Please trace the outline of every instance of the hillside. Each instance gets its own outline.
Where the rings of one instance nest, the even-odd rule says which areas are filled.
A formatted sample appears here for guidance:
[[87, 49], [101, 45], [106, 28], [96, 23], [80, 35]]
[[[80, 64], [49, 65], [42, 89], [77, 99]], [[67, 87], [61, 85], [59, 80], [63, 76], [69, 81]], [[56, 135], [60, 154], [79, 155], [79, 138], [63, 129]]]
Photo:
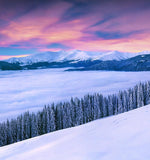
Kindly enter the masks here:
[[93, 70], [100, 70], [117, 71], [150, 71], [150, 54], [146, 55], [138, 55], [138, 56], [123, 60], [118, 61], [114, 60], [110, 61], [100, 61], [85, 67], [77, 69], [69, 69], [69, 71], [78, 70], [82, 71]]
[[3, 61], [0, 61], [0, 70], [20, 70], [23, 68], [17, 63], [14, 64]]
[[129, 112], [95, 121], [84, 125], [55, 132], [34, 138], [3, 147], [0, 148], [0, 159], [5, 160], [17, 160], [15, 159], [24, 160], [34, 159], [39, 160], [50, 160], [48, 159], [57, 160], [93, 160], [120, 160], [139, 160], [143, 159], [145, 160], [149, 160], [150, 156], [149, 147], [150, 149], [150, 138], [149, 140], [150, 130], [149, 128], [150, 124], [150, 105], [142, 107]]

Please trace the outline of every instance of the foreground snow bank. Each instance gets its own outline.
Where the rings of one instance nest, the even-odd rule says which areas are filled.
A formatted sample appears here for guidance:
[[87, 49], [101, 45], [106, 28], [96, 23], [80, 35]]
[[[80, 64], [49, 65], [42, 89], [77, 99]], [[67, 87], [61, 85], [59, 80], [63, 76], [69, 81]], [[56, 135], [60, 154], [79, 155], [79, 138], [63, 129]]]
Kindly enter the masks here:
[[150, 146], [150, 110], [150, 104], [141, 108], [115, 116], [110, 117], [99, 120], [80, 126], [59, 131], [27, 140], [14, 144], [0, 148], [0, 159], [5, 160], [17, 160], [15, 159], [24, 160], [34, 159], [39, 160], [75, 160], [121, 160], [150, 160], [150, 154], [149, 150]]

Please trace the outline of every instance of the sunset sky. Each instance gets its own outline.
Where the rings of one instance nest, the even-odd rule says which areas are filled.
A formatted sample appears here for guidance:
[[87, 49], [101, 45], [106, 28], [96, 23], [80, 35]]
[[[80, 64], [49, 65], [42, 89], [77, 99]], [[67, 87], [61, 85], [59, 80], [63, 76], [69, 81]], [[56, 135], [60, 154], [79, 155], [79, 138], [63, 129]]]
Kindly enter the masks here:
[[37, 53], [49, 51], [69, 50], [76, 49], [86, 51], [113, 51], [115, 50], [123, 52], [138, 52], [146, 50], [150, 50], [150, 0], [63, 0], [57, 0], [53, 1], [47, 0], [0, 0], [0, 59], [5, 59], [14, 56], [24, 56]]

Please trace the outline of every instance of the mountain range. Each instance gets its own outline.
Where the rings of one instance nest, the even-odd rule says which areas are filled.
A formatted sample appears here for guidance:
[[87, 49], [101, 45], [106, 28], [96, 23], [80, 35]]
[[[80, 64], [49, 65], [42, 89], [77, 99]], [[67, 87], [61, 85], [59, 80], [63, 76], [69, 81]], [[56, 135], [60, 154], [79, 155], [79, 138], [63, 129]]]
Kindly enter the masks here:
[[114, 60], [108, 61], [99, 61], [94, 63], [96, 64], [92, 64], [88, 66], [82, 67], [84, 68], [79, 68], [69, 69], [66, 71], [84, 71], [95, 70], [99, 70], [116, 71], [150, 71], [150, 54], [148, 55], [138, 55], [138, 56], [127, 59], [122, 60], [118, 61]]
[[99, 53], [101, 52], [88, 52], [77, 50], [71, 50], [73, 51], [68, 51], [50, 52], [40, 53], [25, 57], [17, 58], [11, 58], [7, 60], [6, 61], [6, 62], [11, 63], [18, 63], [22, 65], [30, 65], [34, 63], [45, 62], [51, 63], [52, 62], [56, 62], [73, 61], [78, 61], [95, 60], [100, 60], [104, 61], [111, 60], [116, 60], [118, 61], [126, 59], [137, 56], [137, 55], [150, 54], [150, 52], [148, 51], [147, 51], [136, 53], [119, 52], [117, 51]]
[[80, 71], [91, 70], [105, 70], [126, 71], [149, 71], [150, 69], [150, 52], [148, 51], [141, 52], [137, 53], [122, 53], [117, 51], [101, 53], [95, 52], [87, 52], [76, 50], [72, 50], [74, 51], [70, 51], [66, 52], [65, 51], [55, 52], [51, 52], [41, 53], [25, 57], [19, 58], [11, 58], [7, 60], [3, 61], [0, 61], [0, 69], [3, 70], [15, 70], [34, 69], [55, 68], [74, 67], [73, 69], [69, 69], [69, 71], [80, 70]]

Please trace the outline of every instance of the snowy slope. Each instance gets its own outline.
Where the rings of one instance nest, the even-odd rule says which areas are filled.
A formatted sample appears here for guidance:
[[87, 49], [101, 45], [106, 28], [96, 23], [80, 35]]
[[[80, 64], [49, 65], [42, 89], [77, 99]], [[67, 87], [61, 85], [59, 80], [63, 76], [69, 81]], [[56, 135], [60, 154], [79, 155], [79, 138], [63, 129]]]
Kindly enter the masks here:
[[33, 159], [38, 160], [96, 160], [150, 160], [150, 154], [149, 150], [150, 146], [150, 110], [150, 105], [138, 108], [138, 109], [115, 116], [110, 117], [95, 121], [84, 125], [55, 132], [27, 140], [14, 144], [0, 148], [0, 159], [5, 160], [29, 160]]
[[41, 53], [25, 57], [17, 58], [11, 58], [5, 61], [12, 63], [18, 62], [24, 64], [24, 65], [29, 64], [35, 63], [38, 62], [56, 62], [60, 61], [75, 60], [89, 60], [87, 59], [96, 60], [104, 60], [102, 61], [109, 60], [121, 60], [126, 59], [139, 55], [146, 54], [150, 54], [150, 52], [148, 51], [141, 52], [137, 53], [122, 53], [117, 51], [101, 53], [97, 52], [88, 52], [78, 50], [74, 50], [70, 51], [65, 51], [53, 52], [49, 52]]
[[109, 60], [122, 60], [137, 56], [137, 55], [142, 54], [144, 53], [128, 53], [124, 52], [123, 54], [123, 52], [121, 53], [117, 51], [112, 51], [114, 52], [108, 52], [104, 54], [100, 55], [102, 56], [100, 57], [99, 58], [104, 61]]

